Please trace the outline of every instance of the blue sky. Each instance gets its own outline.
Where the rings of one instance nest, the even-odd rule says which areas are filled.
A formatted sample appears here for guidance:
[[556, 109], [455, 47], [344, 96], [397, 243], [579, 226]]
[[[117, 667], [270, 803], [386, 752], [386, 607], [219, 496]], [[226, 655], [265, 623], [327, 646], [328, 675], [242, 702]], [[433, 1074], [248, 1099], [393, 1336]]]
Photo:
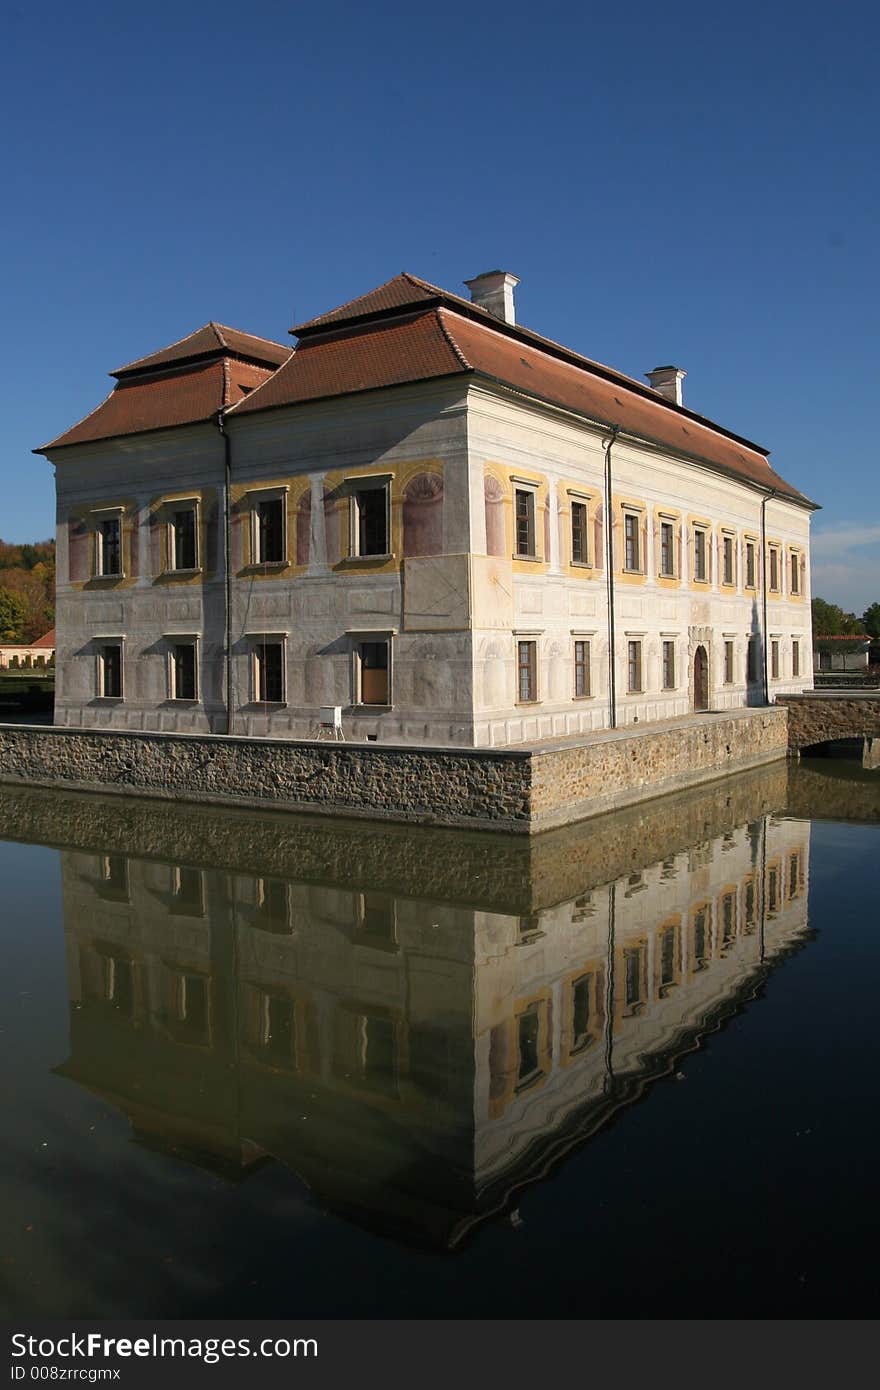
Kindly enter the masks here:
[[50, 2], [5, 6], [0, 91], [4, 122], [3, 306], [0, 536], [17, 542], [51, 534], [54, 514], [51, 468], [29, 451], [93, 408], [109, 389], [108, 370], [184, 335], [210, 318], [283, 340], [290, 324], [327, 309], [406, 269], [460, 293], [462, 280], [499, 265], [521, 276], [516, 308], [521, 323], [634, 375], [669, 361], [685, 367], [688, 405], [771, 448], [776, 468], [824, 507], [814, 523], [814, 592], [859, 611], [880, 596], [880, 490], [874, 412], [877, 389], [878, 119], [876, 67], [880, 14], [869, 4], [640, 3], [614, 7], [571, 3], [416, 6], [381, 0], [371, 5], [183, 0], [146, 6]]

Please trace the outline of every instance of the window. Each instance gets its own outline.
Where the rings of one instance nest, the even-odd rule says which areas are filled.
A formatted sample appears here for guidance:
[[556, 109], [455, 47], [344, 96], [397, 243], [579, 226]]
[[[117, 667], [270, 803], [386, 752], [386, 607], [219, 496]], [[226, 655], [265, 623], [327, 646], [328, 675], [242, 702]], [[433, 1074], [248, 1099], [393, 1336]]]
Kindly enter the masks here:
[[643, 962], [644, 952], [642, 947], [631, 949], [626, 949], [623, 953], [625, 997], [625, 1005], [636, 1012], [643, 998]]
[[790, 593], [793, 595], [798, 595], [800, 591], [799, 558], [798, 552], [792, 551], [790, 555]]
[[171, 654], [171, 698], [175, 700], [195, 701], [197, 697], [197, 677], [196, 644], [192, 641], [173, 643]]
[[694, 912], [692, 938], [693, 948], [692, 957], [694, 970], [698, 971], [706, 968], [708, 959], [709, 939], [709, 919], [708, 908], [702, 907]]
[[574, 981], [571, 988], [571, 1010], [572, 1018], [570, 1055], [574, 1055], [586, 1049], [593, 1042], [591, 997], [594, 986], [594, 975], [587, 974]]
[[204, 887], [202, 870], [176, 864], [172, 869], [172, 890], [173, 910], [175, 914], [201, 916], [204, 910]]
[[544, 1074], [542, 1063], [543, 1021], [544, 1011], [540, 1003], [535, 1003], [518, 1016], [518, 1061], [517, 1090], [524, 1089], [539, 1080]]
[[628, 692], [640, 692], [642, 688], [642, 640], [629, 640], [627, 645], [628, 655]]
[[117, 577], [122, 576], [121, 533], [121, 517], [107, 517], [100, 521], [96, 532], [97, 546], [96, 563], [98, 576]]
[[662, 670], [663, 688], [667, 690], [674, 689], [676, 684], [675, 661], [675, 640], [664, 640], [662, 644]]
[[800, 647], [799, 640], [793, 638], [792, 643], [792, 677], [799, 677], [800, 673]]
[[254, 512], [254, 564], [271, 564], [284, 563], [286, 558], [285, 512], [286, 500], [284, 496], [261, 499], [257, 502]]
[[588, 565], [588, 505], [583, 502], [573, 501], [571, 505], [571, 558], [573, 564]]
[[358, 556], [386, 556], [390, 554], [389, 519], [389, 503], [390, 489], [387, 480], [370, 486], [354, 488], [352, 495], [352, 554]]
[[590, 642], [582, 639], [576, 639], [574, 643], [574, 698], [581, 698], [590, 696]]
[[759, 643], [757, 637], [753, 636], [748, 638], [747, 653], [747, 682], [754, 683], [759, 680]]
[[198, 567], [196, 509], [192, 505], [172, 511], [169, 527], [169, 568], [174, 571], [194, 570]]
[[662, 577], [675, 577], [675, 538], [673, 522], [663, 521], [660, 527], [660, 573]]
[[291, 931], [289, 904], [289, 886], [286, 880], [258, 877], [256, 881], [256, 921], [259, 929], [276, 934], [289, 935]]
[[356, 696], [355, 703], [363, 705], [386, 706], [390, 705], [390, 644], [387, 639], [360, 642], [356, 648]]
[[755, 543], [750, 540], [746, 542], [745, 552], [746, 558], [746, 572], [745, 583], [747, 588], [754, 589], [756, 586], [756, 550]]
[[769, 551], [769, 586], [772, 591], [779, 591], [780, 584], [779, 565], [779, 553], [777, 549], [771, 547]]
[[708, 566], [707, 535], [705, 530], [695, 527], [694, 534], [694, 580], [698, 582], [708, 582]]
[[537, 698], [536, 669], [536, 655], [537, 645], [535, 641], [517, 641], [517, 702], [522, 703], [534, 702]]
[[732, 684], [734, 681], [734, 641], [729, 639], [724, 641], [724, 684]]
[[122, 646], [121, 642], [106, 643], [100, 646], [98, 668], [99, 678], [98, 691], [99, 697], [121, 699], [123, 694], [123, 679]]
[[676, 929], [673, 925], [660, 934], [660, 987], [664, 990], [676, 983]]
[[771, 641], [771, 676], [775, 679], [779, 679], [780, 669], [780, 642], [775, 639]]
[[639, 525], [639, 519], [638, 515], [626, 512], [624, 516], [625, 570], [638, 572], [641, 568]]
[[737, 899], [735, 891], [731, 891], [724, 894], [721, 900], [721, 942], [722, 948], [729, 948], [735, 940], [737, 932]]
[[261, 703], [283, 704], [285, 699], [284, 660], [284, 644], [282, 640], [260, 639], [253, 649], [253, 668], [254, 676], [253, 685], [255, 701]]
[[729, 535], [724, 535], [722, 544], [723, 572], [723, 583], [731, 587], [735, 582], [734, 545], [734, 538]]
[[533, 490], [517, 488], [515, 492], [515, 552], [518, 557], [536, 557], [535, 538], [535, 494]]

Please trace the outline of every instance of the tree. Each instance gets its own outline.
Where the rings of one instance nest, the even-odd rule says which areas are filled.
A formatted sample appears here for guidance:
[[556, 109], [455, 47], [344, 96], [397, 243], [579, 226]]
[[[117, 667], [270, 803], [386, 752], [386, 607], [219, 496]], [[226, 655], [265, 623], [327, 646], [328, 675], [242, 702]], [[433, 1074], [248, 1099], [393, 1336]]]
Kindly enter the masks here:
[[9, 591], [4, 588], [0, 588], [0, 641], [8, 643], [20, 642], [23, 636], [28, 614], [26, 601], [19, 595]]
[[858, 635], [864, 632], [863, 622], [853, 614], [845, 612], [839, 605], [829, 603], [818, 596], [812, 600], [812, 619], [814, 636]]
[[862, 617], [862, 622], [867, 633], [876, 640], [880, 640], [880, 602], [873, 602], [865, 611]]

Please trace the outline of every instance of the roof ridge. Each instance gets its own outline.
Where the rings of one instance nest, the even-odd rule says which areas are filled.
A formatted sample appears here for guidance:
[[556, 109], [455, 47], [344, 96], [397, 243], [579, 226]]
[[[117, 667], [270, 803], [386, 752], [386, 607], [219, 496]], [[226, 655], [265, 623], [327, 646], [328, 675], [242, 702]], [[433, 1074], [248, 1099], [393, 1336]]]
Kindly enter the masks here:
[[221, 325], [214, 320], [210, 320], [209, 325], [213, 330], [222, 348], [229, 349], [229, 345], [226, 341], [221, 330]]
[[151, 352], [143, 354], [138, 359], [133, 359], [107, 374], [112, 377], [124, 372], [142, 361], [156, 356], [161, 353], [167, 352], [183, 343], [205, 329], [214, 327], [212, 320], [207, 323], [164, 346]]
[[444, 337], [452, 350], [464, 368], [470, 371], [475, 370], [454, 338], [451, 331], [445, 320], [446, 310], [440, 305], [434, 312]]
[[231, 414], [244, 400], [251, 400], [258, 395], [261, 390], [274, 380], [279, 371], [288, 366], [292, 358], [298, 350], [294, 345], [286, 361], [280, 364], [266, 376], [265, 380], [257, 385], [250, 391], [240, 397], [241, 398], [226, 405], [222, 408], [222, 414]]
[[[255, 334], [243, 329], [235, 328], [234, 326], [222, 324], [217, 321], [212, 321], [214, 327], [225, 332], [233, 332], [245, 337], [251, 338], [259, 342], [263, 342], [288, 352], [295, 350], [286, 343], [271, 339], [263, 335]], [[235, 349], [226, 344], [230, 351], [235, 352]]]

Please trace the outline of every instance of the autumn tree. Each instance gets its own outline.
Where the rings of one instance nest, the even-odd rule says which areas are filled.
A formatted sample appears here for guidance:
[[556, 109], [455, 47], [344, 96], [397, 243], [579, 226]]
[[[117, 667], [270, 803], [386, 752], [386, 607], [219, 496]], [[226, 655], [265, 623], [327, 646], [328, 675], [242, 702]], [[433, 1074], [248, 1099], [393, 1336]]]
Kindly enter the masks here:
[[4, 588], [0, 587], [0, 642], [9, 643], [22, 642], [27, 616], [27, 611], [25, 603], [19, 595]]

